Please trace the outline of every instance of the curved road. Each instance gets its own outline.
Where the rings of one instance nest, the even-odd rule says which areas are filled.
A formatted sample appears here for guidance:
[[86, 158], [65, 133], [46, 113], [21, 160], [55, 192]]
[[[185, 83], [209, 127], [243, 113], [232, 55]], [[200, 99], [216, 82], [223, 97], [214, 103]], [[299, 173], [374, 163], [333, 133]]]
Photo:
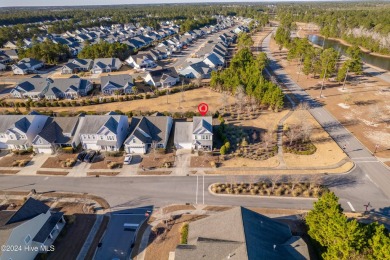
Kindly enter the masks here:
[[315, 99], [311, 97], [297, 84], [293, 81], [278, 63], [274, 60], [269, 48], [270, 39], [272, 34], [269, 34], [264, 40], [261, 47], [263, 52], [265, 52], [270, 60], [269, 69], [271, 69], [279, 82], [283, 84], [302, 102], [307, 102], [311, 107], [310, 112], [323, 127], [338, 144], [341, 147], [347, 146], [345, 150], [349, 157], [355, 162], [356, 166], [348, 175], [355, 184], [346, 185], [344, 188], [340, 187], [334, 190], [338, 196], [345, 199], [356, 204], [355, 209], [364, 209], [361, 206], [370, 202], [374, 209], [389, 213], [389, 210], [382, 210], [390, 205], [390, 171], [370, 153], [361, 142], [357, 139], [345, 128], [341, 125], [339, 121], [335, 118]]
[[[145, 205], [161, 206], [174, 203], [203, 203], [211, 205], [240, 205], [250, 207], [299, 209], [308, 209], [312, 207], [313, 199], [285, 199], [261, 197], [230, 197], [214, 196], [208, 193], [207, 187], [211, 184], [217, 182], [227, 182], [226, 176], [205, 176], [203, 185], [203, 176], [176, 177], [172, 176], [165, 176], [145, 177], [141, 176], [127, 177], [102, 177], [98, 178], [92, 177], [85, 178], [0, 175], [0, 190], [29, 190], [34, 188], [39, 192], [52, 191], [85, 192], [104, 197], [113, 208], [147, 206]], [[270, 67], [275, 73], [279, 81], [285, 84], [300, 100], [308, 102], [312, 107], [310, 111], [336, 141], [341, 146], [347, 144], [347, 153], [357, 165], [349, 174], [331, 175], [325, 176], [325, 183], [340, 197], [340, 201], [345, 211], [364, 211], [364, 205], [370, 202], [374, 210], [390, 216], [390, 171], [384, 166], [351, 134], [324, 108], [291, 80], [278, 64], [274, 62], [268, 49], [270, 38], [270, 34], [263, 42], [262, 47], [271, 60]], [[248, 180], [246, 176], [238, 176], [237, 181]], [[266, 178], [266, 176], [259, 176], [259, 178]]]

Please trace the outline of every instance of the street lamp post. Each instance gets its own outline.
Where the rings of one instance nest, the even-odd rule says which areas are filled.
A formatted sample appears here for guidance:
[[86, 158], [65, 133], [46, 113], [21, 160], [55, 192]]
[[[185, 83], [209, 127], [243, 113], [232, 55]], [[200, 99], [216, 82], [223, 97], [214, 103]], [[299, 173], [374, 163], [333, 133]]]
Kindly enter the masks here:
[[345, 89], [345, 85], [347, 78], [349, 70], [349, 66], [348, 65], [347, 69], [343, 84], [342, 89], [343, 91]]
[[324, 86], [324, 83], [327, 71], [329, 61], [329, 57], [326, 64], [325, 72], [323, 78], [321, 89], [320, 94], [320, 98], [322, 98], [322, 94]]

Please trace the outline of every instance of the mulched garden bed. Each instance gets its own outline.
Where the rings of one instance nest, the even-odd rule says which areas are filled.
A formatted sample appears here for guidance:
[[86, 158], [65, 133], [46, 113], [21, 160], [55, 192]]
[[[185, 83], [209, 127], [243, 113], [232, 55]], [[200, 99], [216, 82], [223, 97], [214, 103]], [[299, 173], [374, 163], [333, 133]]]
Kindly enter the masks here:
[[95, 175], [100, 176], [115, 176], [119, 174], [119, 172], [87, 172], [87, 176], [97, 176]]
[[41, 167], [44, 168], [71, 168], [75, 165], [76, 161], [76, 156], [78, 155], [72, 154], [60, 154], [54, 157], [49, 157], [44, 163]]
[[0, 174], [17, 174], [19, 171], [20, 170], [0, 170]]
[[237, 183], [217, 183], [212, 185], [211, 191], [217, 194], [247, 195], [271, 196], [292, 197], [311, 197], [316, 198], [328, 190], [326, 187], [319, 185], [301, 182], [293, 184], [291, 183], [274, 183], [260, 182], [251, 184], [247, 183], [235, 184]]
[[47, 175], [62, 176], [66, 176], [69, 172], [53, 171], [37, 171], [36, 174], [41, 175]]
[[301, 155], [310, 155], [315, 153], [317, 148], [316, 147], [312, 142], [303, 142], [305, 143], [299, 142], [293, 142], [291, 146], [289, 142], [288, 143], [284, 143], [283, 148], [283, 152], [288, 153], [296, 154]]
[[[31, 155], [8, 155], [0, 159], [0, 167], [24, 167], [26, 165], [31, 161], [32, 157]], [[19, 162], [21, 163], [16, 163]], [[22, 162], [23, 164], [21, 164]], [[24, 164], [24, 166], [22, 165]]]
[[171, 171], [140, 171], [139, 170], [138, 175], [170, 175], [171, 173]]
[[190, 160], [190, 167], [198, 168], [203, 167], [208, 167], [206, 168], [215, 167], [218, 161], [218, 156], [192, 156]]

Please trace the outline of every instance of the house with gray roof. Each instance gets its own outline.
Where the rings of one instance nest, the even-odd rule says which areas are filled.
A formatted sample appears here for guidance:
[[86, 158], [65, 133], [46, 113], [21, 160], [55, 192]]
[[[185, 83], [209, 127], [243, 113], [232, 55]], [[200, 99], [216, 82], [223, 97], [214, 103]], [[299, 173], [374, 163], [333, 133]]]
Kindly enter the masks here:
[[167, 67], [167, 68], [149, 71], [145, 77], [144, 78], [146, 84], [156, 87], [167, 88], [169, 88], [177, 84], [180, 80], [180, 78], [175, 68], [171, 67]]
[[148, 52], [142, 52], [135, 55], [131, 55], [126, 61], [126, 63], [136, 69], [151, 68], [153, 68], [157, 66], [154, 59], [150, 53]]
[[94, 62], [93, 69], [92, 67], [91, 73], [96, 74], [105, 73], [103, 72], [109, 73], [110, 72], [119, 70], [122, 66], [122, 63], [119, 58], [98, 58], [100, 59], [95, 59]]
[[206, 64], [206, 63], [202, 61], [200, 62], [199, 62], [191, 64], [179, 71], [179, 74], [187, 78], [207, 79], [211, 77], [211, 72], [215, 69]]
[[197, 150], [212, 151], [213, 147], [213, 136], [212, 117], [210, 116], [200, 117], [202, 116], [193, 117], [193, 122], [176, 122], [175, 125], [174, 144], [177, 149], [192, 149]]
[[30, 58], [24, 58], [17, 63], [13, 65], [12, 66], [13, 73], [17, 75], [23, 75], [31, 73], [35, 73], [36, 71], [44, 66], [44, 63], [38, 60]]
[[132, 88], [134, 87], [134, 82], [133, 77], [127, 74], [120, 74], [118, 75], [110, 75], [101, 77], [101, 92], [105, 94], [110, 95], [115, 94], [117, 90], [120, 94], [129, 94], [133, 92]]
[[24, 150], [32, 146], [32, 142], [36, 135], [41, 132], [46, 123], [48, 117], [43, 115], [0, 115], [0, 149], [20, 149]]
[[243, 207], [237, 207], [227, 211], [192, 222], [189, 225], [188, 243], [177, 246], [173, 256], [175, 260], [221, 259], [260, 260], [283, 260], [288, 259], [301, 260], [310, 259], [306, 242], [301, 237], [293, 235], [288, 225], [272, 219]]
[[76, 59], [71, 60], [63, 66], [61, 70], [61, 74], [77, 74], [75, 73], [90, 71], [92, 68], [93, 64], [93, 60], [91, 59], [80, 59], [76, 58]]
[[10, 93], [13, 97], [18, 98], [30, 98], [34, 100], [45, 98], [50, 100], [59, 99], [73, 99], [78, 97], [87, 95], [90, 90], [92, 90], [92, 83], [88, 80], [82, 79], [76, 76], [69, 78], [56, 78], [58, 79], [36, 77], [30, 78], [23, 81], [19, 83], [12, 89]]
[[156, 144], [155, 148], [166, 149], [167, 145], [173, 123], [172, 117], [166, 116], [157, 115], [155, 116], [137, 117], [133, 117], [130, 126], [130, 134], [124, 143], [125, 145], [125, 151], [128, 153], [133, 153], [146, 154], [151, 147], [154, 142]]
[[105, 115], [88, 115], [84, 116], [83, 122], [81, 128], [79, 132], [81, 144], [84, 149], [98, 150], [109, 151], [118, 151], [121, 147], [128, 133], [128, 129], [129, 125], [127, 116], [119, 115], [114, 114], [116, 113], [110, 113]]
[[[56, 239], [66, 223], [62, 212], [54, 212], [50, 211], [50, 207], [42, 202], [29, 197], [19, 210], [15, 211], [0, 211], [0, 244], [3, 246], [8, 246], [18, 248], [21, 250], [0, 250], [0, 259], [24, 260], [29, 259], [35, 259], [38, 253], [44, 253], [48, 251]], [[26, 248], [30, 248], [30, 250], [26, 250]]]
[[210, 53], [212, 54], [207, 55], [203, 61], [206, 64], [211, 68], [218, 68], [223, 66], [225, 62], [225, 60], [224, 59], [220, 59], [215, 53]]
[[42, 131], [33, 139], [32, 144], [35, 152], [38, 153], [54, 154], [58, 148], [69, 147], [76, 148], [80, 143], [79, 131], [83, 122], [84, 117], [49, 117]]

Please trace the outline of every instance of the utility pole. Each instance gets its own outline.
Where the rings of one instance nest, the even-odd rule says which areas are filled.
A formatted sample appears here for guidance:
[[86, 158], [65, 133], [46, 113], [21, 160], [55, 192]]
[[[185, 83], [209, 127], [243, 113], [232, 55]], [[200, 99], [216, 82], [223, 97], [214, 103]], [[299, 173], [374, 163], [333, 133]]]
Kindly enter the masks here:
[[349, 70], [349, 66], [348, 65], [347, 69], [343, 84], [342, 89], [343, 91], [345, 89], [345, 85], [347, 78]]
[[298, 75], [297, 82], [299, 82], [300, 74], [301, 70], [302, 60], [303, 55], [302, 53], [299, 60]]
[[326, 78], [327, 70], [329, 61], [329, 57], [326, 64], [325, 72], [323, 78], [321, 89], [320, 94], [320, 98], [322, 98], [322, 94], [324, 86], [325, 76]]

